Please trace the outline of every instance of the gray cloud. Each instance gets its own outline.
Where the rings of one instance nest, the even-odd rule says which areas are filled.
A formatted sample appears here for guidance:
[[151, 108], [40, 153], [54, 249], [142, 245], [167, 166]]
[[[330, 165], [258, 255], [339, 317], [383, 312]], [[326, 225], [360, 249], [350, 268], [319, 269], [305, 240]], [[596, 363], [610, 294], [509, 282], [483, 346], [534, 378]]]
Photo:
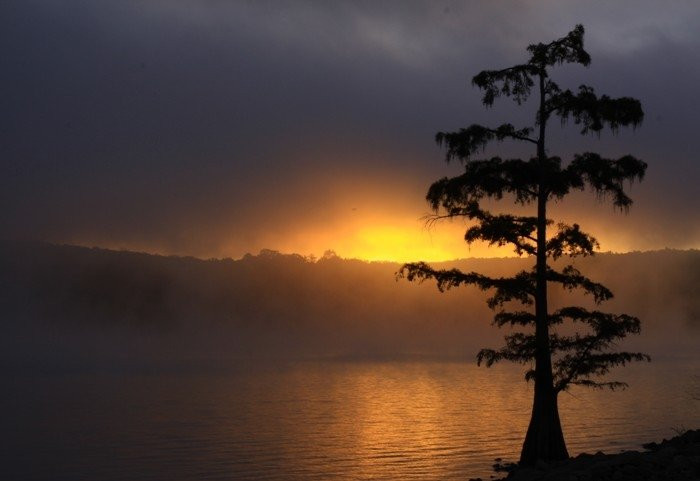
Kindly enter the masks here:
[[[638, 201], [632, 214], [623, 221], [605, 209], [571, 207], [569, 215], [581, 215], [608, 231], [623, 223], [630, 247], [697, 246], [697, 154], [700, 144], [693, 125], [699, 105], [695, 93], [700, 76], [700, 9], [695, 2], [585, 2], [369, 2], [77, 1], [59, 2], [28, 0], [0, 4], [5, 26], [0, 32], [1, 104], [0, 236], [119, 244], [195, 255], [240, 255], [274, 241], [271, 230], [283, 237], [296, 229], [336, 219], [347, 205], [328, 199], [352, 197], [355, 180], [365, 177], [385, 186], [387, 198], [416, 190], [403, 204], [418, 217], [424, 212], [423, 191], [430, 181], [457, 168], [444, 166], [432, 139], [434, 131], [454, 129], [472, 122], [531, 121], [531, 108], [518, 111], [508, 102], [484, 111], [468, 79], [481, 69], [502, 67], [525, 58], [524, 45], [559, 37], [577, 23], [584, 23], [593, 64], [589, 69], [563, 69], [556, 75], [567, 86], [585, 82], [613, 95], [631, 95], [641, 98], [647, 115], [642, 128], [616, 137], [580, 138], [571, 127], [553, 135], [552, 150], [566, 155], [584, 149], [613, 154], [632, 152], [650, 162], [648, 180], [633, 192]], [[502, 151], [515, 153], [514, 146], [504, 145]]]

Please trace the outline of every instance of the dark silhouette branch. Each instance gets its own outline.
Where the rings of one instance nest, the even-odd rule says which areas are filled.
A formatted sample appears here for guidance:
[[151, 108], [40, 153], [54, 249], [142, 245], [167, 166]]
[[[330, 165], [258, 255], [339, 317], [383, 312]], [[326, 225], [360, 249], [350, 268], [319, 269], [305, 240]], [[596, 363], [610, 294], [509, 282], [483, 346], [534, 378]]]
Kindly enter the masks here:
[[617, 207], [627, 210], [633, 201], [624, 191], [624, 182], [632, 183], [643, 180], [647, 167], [646, 163], [630, 155], [626, 155], [615, 160], [603, 158], [599, 154], [587, 152], [582, 154], [577, 154], [574, 159], [564, 171], [563, 174], [568, 182], [566, 194], [571, 189], [583, 190], [588, 186], [601, 197], [611, 196], [613, 204]]
[[495, 140], [500, 141], [507, 139], [519, 140], [529, 142], [536, 144], [537, 140], [530, 138], [531, 128], [524, 128], [517, 131], [512, 124], [506, 123], [494, 129], [477, 124], [473, 124], [467, 128], [463, 128], [456, 132], [438, 132], [435, 137], [437, 145], [446, 147], [446, 159], [448, 162], [456, 158], [462, 161], [467, 161], [474, 153], [483, 151], [488, 143]]
[[449, 214], [460, 215], [465, 215], [471, 218], [479, 216], [480, 209], [478, 202], [485, 198], [500, 200], [506, 194], [513, 195], [518, 203], [526, 204], [536, 198], [538, 192], [537, 181], [538, 176], [537, 167], [534, 161], [524, 161], [520, 159], [508, 159], [504, 160], [499, 157], [494, 157], [486, 160], [476, 160], [468, 162], [462, 175], [451, 178], [443, 178], [433, 183], [429, 188], [426, 199], [435, 211], [442, 209]]
[[547, 268], [546, 281], [560, 283], [565, 289], [570, 290], [579, 289], [583, 290], [585, 294], [589, 294], [593, 296], [594, 300], [597, 304], [610, 299], [613, 297], [613, 293], [602, 284], [595, 282], [584, 276], [572, 265], [568, 265], [559, 272], [551, 268]]
[[466, 284], [474, 285], [484, 291], [492, 289], [496, 291], [487, 301], [488, 306], [492, 309], [505, 303], [514, 300], [526, 305], [532, 304], [534, 296], [534, 275], [524, 270], [513, 277], [505, 278], [493, 278], [473, 272], [465, 273], [457, 269], [434, 269], [424, 262], [404, 264], [397, 273], [397, 278], [405, 278], [410, 281], [423, 282], [430, 279], [435, 280], [438, 288], [441, 292]]
[[515, 248], [516, 253], [519, 255], [526, 253], [530, 255], [536, 255], [537, 251], [536, 246], [536, 238], [531, 234], [536, 230], [537, 224], [537, 218], [508, 215], [492, 215], [484, 211], [478, 219], [480, 223], [469, 228], [465, 234], [465, 241], [470, 244], [476, 241], [482, 241], [486, 242], [490, 245], [495, 245], [502, 246], [506, 244], [512, 244]]
[[534, 314], [530, 312], [524, 311], [506, 312], [508, 311], [499, 311], [494, 317], [493, 324], [499, 327], [506, 325], [514, 326], [516, 325], [525, 326], [534, 325], [536, 319]]
[[607, 126], [613, 133], [617, 133], [620, 127], [627, 126], [637, 127], [642, 121], [644, 115], [639, 100], [627, 97], [613, 98], [606, 95], [598, 97], [591, 86], [581, 85], [576, 93], [568, 90], [552, 93], [545, 103], [546, 115], [555, 114], [561, 118], [562, 122], [566, 122], [569, 118], [573, 118], [574, 124], [582, 126], [581, 133], [585, 134], [589, 132], [599, 133]]
[[499, 70], [484, 70], [472, 78], [472, 85], [476, 86], [483, 91], [482, 103], [488, 107], [492, 106], [496, 98], [503, 96], [512, 97], [516, 103], [521, 104], [529, 97], [534, 83], [531, 77], [537, 73], [537, 67], [530, 64], [523, 64]]
[[553, 259], [557, 259], [563, 255], [571, 257], [593, 255], [599, 246], [595, 238], [581, 231], [578, 224], [574, 224], [570, 226], [560, 223], [558, 226], [559, 232], [547, 241], [547, 255], [552, 257]]
[[545, 44], [541, 43], [531, 45], [526, 49], [532, 54], [528, 64], [537, 66], [542, 70], [549, 66], [559, 65], [565, 63], [577, 63], [586, 66], [590, 64], [591, 60], [590, 56], [583, 47], [584, 28], [581, 24], [574, 26], [574, 29], [565, 36], [561, 38]]

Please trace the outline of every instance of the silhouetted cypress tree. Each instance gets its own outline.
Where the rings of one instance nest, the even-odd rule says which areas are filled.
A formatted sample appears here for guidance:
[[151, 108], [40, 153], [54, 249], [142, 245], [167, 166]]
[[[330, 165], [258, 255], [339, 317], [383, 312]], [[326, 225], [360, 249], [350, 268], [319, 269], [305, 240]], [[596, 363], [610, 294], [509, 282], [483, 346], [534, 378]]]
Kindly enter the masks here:
[[[466, 273], [456, 269], [437, 270], [422, 262], [405, 264], [397, 275], [412, 280], [434, 279], [440, 291], [465, 284], [494, 292], [487, 302], [496, 312], [493, 323], [500, 327], [506, 325], [523, 329], [505, 336], [505, 346], [497, 350], [483, 348], [478, 355], [478, 363], [492, 364], [503, 359], [535, 366], [526, 372], [526, 380], [534, 380], [534, 398], [531, 419], [521, 453], [520, 464], [532, 464], [539, 460], [560, 460], [568, 457], [558, 412], [557, 395], [572, 385], [617, 388], [625, 383], [595, 380], [612, 367], [650, 358], [646, 354], [614, 350], [616, 341], [640, 330], [640, 319], [624, 314], [612, 314], [580, 307], [566, 307], [550, 313], [547, 307], [547, 283], [558, 283], [568, 290], [581, 289], [592, 296], [596, 305], [614, 296], [605, 286], [588, 279], [571, 264], [558, 271], [548, 264], [548, 259], [592, 255], [598, 246], [597, 241], [574, 225], [557, 224], [556, 232], [548, 233], [547, 227], [554, 223], [546, 217], [547, 202], [561, 199], [571, 192], [589, 187], [600, 196], [610, 198], [615, 206], [627, 210], [632, 202], [624, 190], [624, 181], [642, 180], [646, 169], [644, 162], [630, 155], [611, 160], [590, 152], [575, 155], [568, 163], [547, 155], [545, 137], [549, 120], [556, 116], [563, 122], [570, 119], [581, 128], [581, 133], [598, 133], [607, 127], [615, 133], [620, 127], [637, 126], [644, 119], [640, 102], [634, 98], [598, 96], [592, 87], [583, 84], [575, 91], [561, 89], [550, 77], [550, 68], [565, 63], [590, 64], [590, 57], [583, 47], [584, 28], [579, 24], [564, 37], [547, 44], [539, 43], [528, 47], [530, 58], [526, 63], [499, 70], [482, 71], [471, 82], [483, 91], [483, 104], [488, 107], [500, 96], [511, 97], [519, 106], [534, 92], [539, 95], [534, 128], [519, 129], [508, 123], [492, 128], [474, 124], [455, 132], [438, 132], [436, 142], [447, 149], [447, 161], [458, 159], [466, 168], [461, 176], [440, 179], [429, 188], [427, 199], [439, 218], [467, 217], [476, 223], [465, 232], [467, 244], [479, 240], [498, 245], [512, 244], [518, 254], [532, 256], [537, 260], [532, 270], [520, 272], [510, 278], [493, 278], [473, 272]], [[473, 158], [488, 142], [511, 139], [533, 145], [536, 155], [529, 159]], [[517, 204], [537, 206], [536, 215], [524, 216], [491, 213], [482, 208], [481, 201], [487, 199], [500, 200], [509, 194]], [[555, 328], [565, 322], [572, 322], [586, 327], [573, 335], [558, 334]], [[525, 305], [521, 310], [507, 311], [503, 308], [513, 301]]]

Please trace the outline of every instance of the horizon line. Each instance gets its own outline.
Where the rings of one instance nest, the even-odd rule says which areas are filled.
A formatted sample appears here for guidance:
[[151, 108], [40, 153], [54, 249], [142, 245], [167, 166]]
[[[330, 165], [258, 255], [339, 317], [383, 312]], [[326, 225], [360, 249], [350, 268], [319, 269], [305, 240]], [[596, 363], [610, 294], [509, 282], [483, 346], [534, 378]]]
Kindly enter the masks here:
[[[143, 250], [137, 250], [125, 247], [109, 247], [56, 241], [29, 239], [0, 239], [0, 243], [37, 244], [42, 244], [57, 247], [65, 247], [128, 253], [170, 258], [194, 259], [202, 261], [240, 261], [250, 257], [260, 257], [266, 253], [276, 254], [283, 256], [295, 256], [313, 264], [323, 259], [334, 258], [350, 261], [358, 261], [368, 263], [381, 263], [402, 264], [406, 261], [387, 259], [365, 259], [357, 257], [344, 257], [338, 254], [332, 249], [327, 249], [323, 256], [307, 255], [294, 252], [284, 252], [276, 249], [261, 248], [256, 255], [249, 252], [237, 258], [231, 256], [217, 257], [204, 257], [192, 254], [173, 254]], [[656, 249], [621, 251], [596, 251], [594, 255], [616, 255], [639, 254], [669, 251], [688, 252], [699, 251], [699, 248], [684, 248], [664, 247]], [[461, 257], [439, 260], [430, 260], [418, 259], [412, 262], [445, 263], [468, 260], [489, 260], [526, 259], [532, 256], [523, 256], [513, 255], [511, 256], [475, 257]], [[331, 253], [327, 257], [326, 253]]]

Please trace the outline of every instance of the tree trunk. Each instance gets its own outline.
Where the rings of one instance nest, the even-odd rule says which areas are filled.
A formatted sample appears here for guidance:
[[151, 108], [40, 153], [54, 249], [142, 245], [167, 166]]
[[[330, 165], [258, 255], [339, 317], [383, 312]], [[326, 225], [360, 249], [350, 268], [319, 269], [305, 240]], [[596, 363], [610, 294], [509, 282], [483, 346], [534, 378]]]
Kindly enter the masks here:
[[536, 322], [535, 331], [535, 382], [533, 406], [530, 422], [521, 453], [520, 464], [531, 465], [540, 460], [546, 461], [567, 459], [568, 455], [564, 439], [558, 412], [557, 394], [554, 390], [549, 335], [547, 299], [546, 205], [549, 194], [544, 176], [544, 165], [546, 161], [545, 140], [545, 129], [546, 125], [544, 77], [541, 73], [539, 78], [540, 96], [540, 108], [538, 118], [540, 130], [537, 148], [538, 159], [542, 167], [540, 171], [540, 183], [538, 197], [537, 226], [537, 253], [535, 307]]
[[540, 460], [544, 461], [563, 460], [569, 457], [566, 447], [558, 413], [557, 396], [553, 389], [539, 388], [536, 380], [535, 392], [532, 415], [522, 450], [520, 460], [520, 465], [534, 465]]
[[536, 339], [537, 347], [534, 397], [531, 418], [521, 453], [520, 461], [521, 465], [532, 465], [541, 460], [545, 461], [562, 460], [569, 457], [564, 438], [558, 411], [557, 393], [554, 389], [550, 354], [548, 343], [546, 348], [542, 346], [541, 338], [545, 336], [548, 342], [548, 329], [546, 323], [542, 328], [538, 320]]

